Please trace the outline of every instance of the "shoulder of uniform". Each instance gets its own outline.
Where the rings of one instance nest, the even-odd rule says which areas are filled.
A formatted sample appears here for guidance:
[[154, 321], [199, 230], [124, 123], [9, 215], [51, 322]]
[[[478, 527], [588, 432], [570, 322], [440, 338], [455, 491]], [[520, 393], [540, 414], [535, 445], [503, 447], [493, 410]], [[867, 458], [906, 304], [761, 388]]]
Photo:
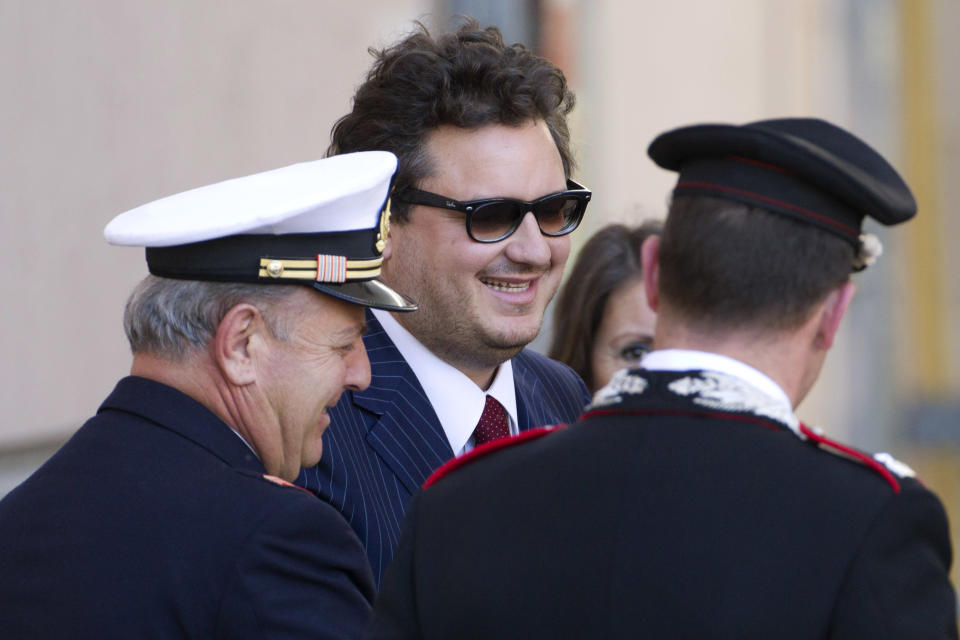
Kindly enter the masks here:
[[432, 473], [422, 485], [424, 489], [428, 488], [456, 470], [466, 466], [496, 451], [516, 446], [542, 437], [566, 426], [563, 424], [536, 428], [524, 431], [515, 436], [498, 439], [476, 447], [462, 456], [451, 459]]
[[800, 430], [801, 434], [817, 445], [820, 450], [857, 462], [879, 474], [893, 489], [896, 494], [901, 491], [900, 478], [915, 478], [916, 474], [908, 465], [894, 458], [888, 453], [869, 454], [829, 438], [823, 434], [822, 430], [800, 423]]

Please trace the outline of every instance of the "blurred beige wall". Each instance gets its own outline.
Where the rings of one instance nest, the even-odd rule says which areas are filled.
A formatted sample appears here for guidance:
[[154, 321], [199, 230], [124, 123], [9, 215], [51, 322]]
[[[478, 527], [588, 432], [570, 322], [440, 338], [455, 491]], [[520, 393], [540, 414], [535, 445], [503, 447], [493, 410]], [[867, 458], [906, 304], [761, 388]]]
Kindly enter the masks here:
[[0, 283], [4, 327], [0, 335], [0, 449], [59, 438], [77, 428], [128, 370], [130, 359], [121, 324], [123, 302], [133, 285], [147, 273], [142, 250], [107, 246], [101, 229], [114, 215], [152, 199], [212, 182], [320, 157], [327, 146], [332, 123], [349, 109], [350, 96], [371, 62], [367, 46], [392, 42], [432, 9], [431, 0], [355, 0], [349, 4], [332, 0], [0, 0], [0, 247], [7, 269]]

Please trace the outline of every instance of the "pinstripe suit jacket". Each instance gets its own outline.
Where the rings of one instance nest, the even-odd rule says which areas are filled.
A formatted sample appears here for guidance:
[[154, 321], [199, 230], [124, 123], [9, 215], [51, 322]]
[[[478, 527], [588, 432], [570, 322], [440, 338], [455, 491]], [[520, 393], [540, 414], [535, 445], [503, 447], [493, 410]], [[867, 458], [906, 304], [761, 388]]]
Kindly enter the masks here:
[[[298, 482], [340, 509], [358, 535], [365, 548], [378, 583], [396, 548], [406, 505], [413, 494], [433, 471], [454, 456], [441, 424], [416, 376], [373, 314], [367, 312], [368, 331], [363, 340], [371, 362], [372, 378], [370, 386], [362, 392], [345, 392], [331, 414], [331, 426], [324, 434], [323, 458], [317, 466], [303, 471]], [[575, 421], [590, 398], [584, 384], [570, 368], [535, 352], [524, 350], [512, 360], [516, 392], [519, 429], [523, 431], [539, 426]]]

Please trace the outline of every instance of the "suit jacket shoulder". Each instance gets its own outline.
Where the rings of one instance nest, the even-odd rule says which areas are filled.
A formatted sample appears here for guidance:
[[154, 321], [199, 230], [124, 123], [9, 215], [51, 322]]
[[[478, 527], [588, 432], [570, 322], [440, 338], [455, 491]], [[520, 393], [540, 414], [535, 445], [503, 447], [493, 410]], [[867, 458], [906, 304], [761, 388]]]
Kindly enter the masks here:
[[576, 373], [568, 366], [529, 349], [524, 349], [512, 360], [518, 401], [518, 418], [521, 425], [521, 430], [575, 421], [591, 399], [584, 383]]

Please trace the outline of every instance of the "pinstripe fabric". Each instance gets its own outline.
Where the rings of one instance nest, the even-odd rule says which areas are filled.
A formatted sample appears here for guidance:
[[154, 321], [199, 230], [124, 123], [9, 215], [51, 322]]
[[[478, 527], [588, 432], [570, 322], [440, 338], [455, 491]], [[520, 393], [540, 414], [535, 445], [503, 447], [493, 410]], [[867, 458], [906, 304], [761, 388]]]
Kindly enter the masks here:
[[[297, 483], [317, 493], [341, 510], [363, 543], [378, 583], [397, 546], [404, 511], [410, 498], [431, 473], [454, 455], [436, 415], [415, 375], [374, 316], [368, 312], [366, 318], [368, 329], [364, 342], [371, 362], [372, 378], [370, 386], [362, 392], [346, 392], [331, 412], [331, 425], [324, 435], [323, 457], [318, 466], [303, 471]], [[534, 427], [576, 420], [589, 399], [585, 386], [576, 374], [564, 365], [526, 349], [513, 359], [514, 381], [516, 389], [519, 429], [523, 431]]]

